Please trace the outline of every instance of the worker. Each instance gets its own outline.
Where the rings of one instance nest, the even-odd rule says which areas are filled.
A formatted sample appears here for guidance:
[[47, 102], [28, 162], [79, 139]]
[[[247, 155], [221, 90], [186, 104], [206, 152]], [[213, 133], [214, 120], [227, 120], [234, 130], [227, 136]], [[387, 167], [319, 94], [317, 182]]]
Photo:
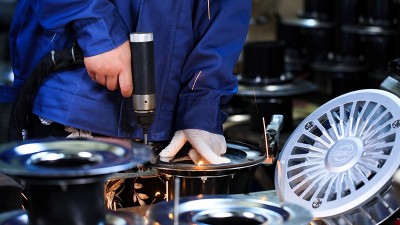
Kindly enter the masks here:
[[132, 120], [132, 92], [131, 53], [128, 39], [131, 32], [151, 32], [154, 36], [155, 71], [156, 77], [156, 111], [154, 121], [149, 128], [148, 137], [149, 141], [172, 141], [160, 154], [164, 157], [173, 157], [187, 140], [195, 150], [193, 158], [200, 157], [211, 163], [226, 163], [230, 160], [222, 156], [226, 149], [226, 143], [223, 134], [223, 124], [228, 116], [220, 109], [237, 91], [238, 83], [233, 71], [246, 38], [251, 12], [251, 0], [62, 0], [31, 0], [18, 2], [10, 33], [10, 45], [15, 87], [22, 87], [34, 69], [44, 57], [69, 49], [73, 50], [74, 43], [82, 50], [84, 67], [56, 70], [45, 77], [34, 94], [28, 120], [27, 131], [28, 138], [61, 137], [107, 137], [130, 140], [143, 139], [143, 129]]

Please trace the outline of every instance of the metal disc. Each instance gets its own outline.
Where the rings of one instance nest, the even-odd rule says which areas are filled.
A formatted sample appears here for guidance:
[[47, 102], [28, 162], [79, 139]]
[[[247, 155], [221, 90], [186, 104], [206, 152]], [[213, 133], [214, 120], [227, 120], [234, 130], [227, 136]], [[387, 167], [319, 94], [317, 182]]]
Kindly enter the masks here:
[[[269, 199], [265, 197], [259, 197], [243, 195], [232, 196], [218, 195], [213, 196], [191, 197], [181, 198], [178, 207], [178, 223], [183, 225], [188, 224], [239, 224], [254, 224], [285, 225], [308, 225], [312, 218], [311, 212], [295, 204], [289, 203], [282, 205], [274, 199]], [[147, 212], [146, 216], [153, 224], [174, 225], [174, 202], [170, 201], [152, 205]]]
[[[200, 176], [217, 176], [229, 174], [243, 168], [246, 168], [257, 165], [265, 161], [266, 156], [266, 152], [252, 145], [234, 141], [227, 141], [227, 150], [224, 156], [232, 161], [230, 163], [218, 164], [208, 164], [198, 165], [193, 163], [187, 156], [182, 156], [184, 157], [178, 155], [173, 158], [163, 158], [157, 157], [156, 161], [153, 166], [155, 168], [160, 172], [166, 173], [170, 175], [193, 176], [191, 177]], [[186, 151], [181, 150], [180, 153], [184, 153]]]
[[[132, 213], [120, 211], [115, 211], [107, 210], [105, 217], [105, 225], [135, 225], [140, 224], [144, 225], [148, 224], [147, 219], [141, 216]], [[11, 211], [0, 214], [0, 225], [29, 225], [29, 219], [26, 211], [20, 210]]]
[[254, 96], [261, 97], [284, 97], [304, 94], [316, 90], [316, 86], [310, 82], [305, 80], [298, 80], [296, 79], [291, 82], [279, 84], [274, 84], [262, 86], [240, 85], [237, 94], [239, 96], [246, 97], [250, 97], [254, 98]]
[[90, 140], [64, 139], [58, 140], [34, 140], [23, 142], [16, 142], [5, 144], [0, 146], [0, 171], [6, 174], [15, 176], [30, 177], [60, 178], [67, 177], [82, 177], [96, 175], [104, 175], [132, 168], [138, 164], [148, 161], [151, 155], [151, 150], [145, 146], [137, 143], [132, 143], [131, 150], [119, 145], [106, 142]]
[[351, 92], [338, 97], [323, 105], [306, 118], [302, 122], [291, 135], [283, 148], [279, 158], [278, 168], [275, 172], [275, 185], [286, 201], [296, 203], [310, 210], [317, 219], [329, 224], [377, 224], [399, 209], [400, 202], [392, 189], [392, 177], [399, 167], [400, 163], [400, 142], [399, 138], [400, 126], [400, 99], [392, 94], [382, 90], [368, 89]]

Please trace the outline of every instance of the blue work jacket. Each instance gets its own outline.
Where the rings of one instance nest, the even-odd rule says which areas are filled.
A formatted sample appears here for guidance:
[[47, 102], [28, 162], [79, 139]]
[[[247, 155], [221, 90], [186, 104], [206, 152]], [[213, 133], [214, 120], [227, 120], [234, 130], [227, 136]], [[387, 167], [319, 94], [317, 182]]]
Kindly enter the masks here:
[[[153, 32], [154, 38], [156, 82], [156, 110], [155, 119], [149, 130], [149, 140], [169, 140], [176, 130], [192, 128], [200, 129], [219, 134], [223, 133], [222, 125], [227, 116], [220, 110], [220, 104], [226, 103], [237, 91], [237, 80], [233, 72], [236, 63], [245, 41], [251, 14], [251, 0], [61, 0], [25, 0], [18, 3], [10, 32], [11, 59], [15, 76], [14, 87], [21, 87], [33, 69], [44, 56], [49, 55], [52, 50], [57, 51], [71, 47], [74, 42], [78, 43], [85, 56], [93, 56], [113, 49], [127, 41], [131, 32]], [[41, 85], [33, 102], [33, 113], [39, 116], [61, 124], [113, 137], [130, 138], [142, 138], [142, 129], [133, 122], [132, 99], [123, 98], [119, 90], [110, 91], [105, 87], [91, 80], [85, 68], [52, 73]]]

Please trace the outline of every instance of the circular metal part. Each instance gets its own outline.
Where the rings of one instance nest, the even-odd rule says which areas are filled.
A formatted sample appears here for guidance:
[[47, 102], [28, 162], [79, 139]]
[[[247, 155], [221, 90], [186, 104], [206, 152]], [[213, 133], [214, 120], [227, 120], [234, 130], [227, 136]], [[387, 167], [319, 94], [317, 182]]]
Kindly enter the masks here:
[[300, 80], [296, 79], [288, 83], [276, 84], [267, 85], [263, 86], [240, 85], [237, 94], [238, 96], [249, 97], [284, 97], [304, 94], [316, 90], [316, 86], [310, 82], [304, 80]]
[[[29, 225], [49, 225], [56, 224], [60, 225], [81, 224], [89, 225], [106, 224], [107, 220], [104, 204], [104, 183], [108, 174], [132, 168], [137, 164], [149, 161], [151, 154], [151, 150], [142, 145], [132, 142], [130, 146], [121, 146], [114, 143], [95, 140], [71, 139], [54, 139], [52, 140], [31, 140], [19, 143], [11, 143], [0, 146], [0, 171], [21, 181], [26, 191], [27, 199], [27, 217], [29, 217]], [[114, 224], [128, 224], [123, 221]]]
[[389, 217], [400, 208], [400, 200], [393, 187], [392, 178], [400, 164], [400, 130], [394, 126], [400, 118], [400, 102], [398, 97], [384, 90], [367, 89], [352, 92], [342, 95], [326, 103], [309, 115], [296, 129], [289, 138], [282, 150], [278, 162], [281, 166], [281, 172], [275, 170], [275, 177], [281, 177], [275, 180], [275, 185], [286, 200], [304, 207], [312, 212], [315, 220], [322, 221], [328, 224], [378, 224]]
[[[140, 224], [144, 225], [147, 224], [146, 220], [144, 217], [134, 214], [126, 212], [120, 211], [111, 211], [111, 210], [106, 212], [105, 220], [105, 224], [103, 225], [135, 225]], [[11, 211], [4, 213], [0, 214], [0, 225], [29, 225], [29, 218], [25, 211], [19, 210], [15, 211]]]
[[[224, 156], [232, 161], [230, 163], [218, 164], [209, 164], [197, 165], [192, 162], [188, 157], [179, 155], [178, 155], [173, 158], [162, 158], [158, 157], [153, 167], [162, 172], [171, 175], [195, 177], [212, 176], [223, 176], [228, 174], [232, 174], [237, 170], [254, 166], [264, 162], [266, 156], [266, 152], [254, 146], [247, 144], [239, 142], [231, 141], [227, 141], [227, 150]], [[185, 155], [184, 151], [179, 152]]]
[[[180, 199], [178, 207], [178, 223], [183, 225], [188, 224], [210, 224], [214, 225], [237, 224], [246, 224], [250, 225], [254, 224], [289, 225], [298, 225], [307, 224], [311, 221], [312, 217], [310, 212], [302, 207], [291, 203], [281, 205], [276, 201], [272, 201], [264, 197], [255, 197], [243, 195], [233, 196], [226, 196], [218, 195], [216, 196], [205, 196], [198, 198], [184, 198]], [[174, 216], [173, 201], [152, 205], [147, 212], [147, 216], [151, 222], [165, 225], [174, 224]]]
[[377, 36], [377, 35], [381, 36], [390, 35], [394, 35], [398, 34], [398, 30], [397, 29], [384, 27], [378, 26], [372, 26], [354, 25], [344, 25], [342, 28], [342, 30], [349, 33], [353, 33], [361, 35], [366, 35]]
[[134, 142], [131, 143], [131, 150], [118, 145], [100, 141], [88, 140], [66, 139], [59, 140], [34, 140], [22, 142], [15, 142], [4, 144], [0, 146], [0, 171], [6, 174], [15, 176], [30, 177], [60, 178], [67, 177], [81, 177], [108, 174], [132, 168], [138, 164], [148, 161], [151, 156], [151, 150], [145, 146]]
[[[180, 196], [210, 195], [221, 194], [231, 194], [233, 189], [235, 193], [244, 193], [248, 192], [246, 183], [250, 181], [249, 177], [252, 176], [252, 171], [255, 166], [265, 161], [266, 157], [266, 151], [251, 145], [234, 141], [227, 141], [227, 151], [223, 156], [230, 159], [231, 163], [217, 164], [206, 164], [196, 165], [187, 155], [187, 151], [191, 148], [182, 148], [174, 158], [157, 158], [154, 167], [158, 172], [169, 178], [166, 183], [167, 189], [168, 199], [173, 199], [175, 195], [174, 190], [180, 188]], [[181, 181], [178, 188], [175, 185], [175, 179], [179, 177]], [[230, 184], [236, 181], [241, 183], [234, 186]]]
[[321, 21], [321, 20], [305, 18], [287, 18], [283, 20], [282, 23], [298, 27], [307, 28], [330, 28], [334, 27], [334, 23]]

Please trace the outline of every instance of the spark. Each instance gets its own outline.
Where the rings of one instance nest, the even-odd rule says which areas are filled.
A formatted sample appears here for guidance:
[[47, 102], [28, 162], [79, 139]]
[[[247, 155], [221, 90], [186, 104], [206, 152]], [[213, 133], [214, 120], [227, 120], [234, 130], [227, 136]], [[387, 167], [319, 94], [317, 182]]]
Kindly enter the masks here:
[[262, 117], [264, 132], [264, 136], [266, 148], [266, 155], [267, 159], [269, 157], [268, 148], [268, 142], [265, 127], [265, 121], [264, 117]]
[[204, 164], [203, 161], [200, 160], [198, 163], [199, 167], [200, 166]]
[[192, 90], [194, 90], [195, 85], [198, 79], [202, 72], [203, 71], [199, 71], [199, 73], [197, 75], [192, 87]]

